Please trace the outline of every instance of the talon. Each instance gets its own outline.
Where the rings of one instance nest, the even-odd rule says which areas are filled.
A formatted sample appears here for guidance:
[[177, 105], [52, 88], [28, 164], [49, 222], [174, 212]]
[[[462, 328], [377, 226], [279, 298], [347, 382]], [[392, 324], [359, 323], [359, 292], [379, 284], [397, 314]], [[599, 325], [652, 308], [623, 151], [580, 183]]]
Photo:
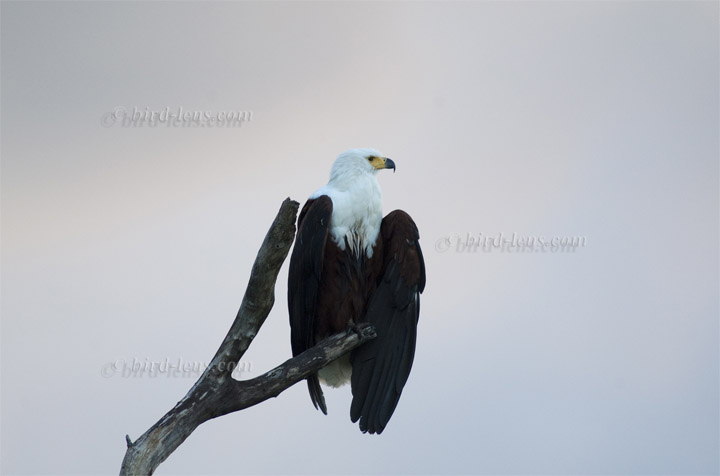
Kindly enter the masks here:
[[361, 327], [357, 324], [353, 324], [349, 326], [347, 330], [347, 334], [349, 335], [352, 333], [356, 334], [359, 338], [363, 337], [363, 331]]

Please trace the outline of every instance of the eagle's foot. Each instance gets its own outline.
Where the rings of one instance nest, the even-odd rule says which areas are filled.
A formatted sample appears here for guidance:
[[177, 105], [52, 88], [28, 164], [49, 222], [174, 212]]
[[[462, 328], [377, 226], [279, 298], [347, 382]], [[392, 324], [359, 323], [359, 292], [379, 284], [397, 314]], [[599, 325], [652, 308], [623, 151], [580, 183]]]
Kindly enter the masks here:
[[352, 323], [348, 326], [347, 331], [347, 335], [356, 334], [359, 338], [363, 338], [364, 336], [364, 331], [363, 327], [355, 323]]

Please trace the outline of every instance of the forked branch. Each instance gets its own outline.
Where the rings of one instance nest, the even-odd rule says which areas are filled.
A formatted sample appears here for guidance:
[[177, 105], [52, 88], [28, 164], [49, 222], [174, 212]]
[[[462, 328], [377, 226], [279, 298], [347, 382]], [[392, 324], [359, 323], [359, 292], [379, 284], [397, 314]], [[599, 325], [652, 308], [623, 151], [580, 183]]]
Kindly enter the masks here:
[[354, 332], [342, 333], [327, 338], [314, 347], [291, 359], [263, 375], [247, 381], [236, 381], [231, 376], [233, 368], [241, 359], [274, 305], [274, 287], [280, 267], [286, 258], [295, 234], [295, 221], [299, 204], [287, 198], [283, 203], [261, 246], [253, 266], [247, 288], [235, 320], [208, 367], [181, 401], [155, 424], [134, 442], [126, 435], [127, 449], [120, 472], [121, 476], [128, 475], [150, 475], [199, 425], [208, 420], [252, 406], [277, 395], [344, 354], [375, 337], [375, 329], [369, 324], [358, 325]]

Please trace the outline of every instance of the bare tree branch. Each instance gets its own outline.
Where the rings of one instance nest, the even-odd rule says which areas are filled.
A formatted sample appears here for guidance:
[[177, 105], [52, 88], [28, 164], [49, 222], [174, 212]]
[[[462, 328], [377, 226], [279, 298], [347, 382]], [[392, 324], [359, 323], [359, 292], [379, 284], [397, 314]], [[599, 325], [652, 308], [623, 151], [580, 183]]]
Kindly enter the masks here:
[[295, 235], [295, 220], [299, 204], [287, 198], [283, 203], [265, 238], [256, 258], [242, 303], [235, 320], [208, 367], [182, 400], [171, 410], [134, 442], [126, 435], [127, 449], [120, 471], [121, 476], [149, 475], [201, 424], [208, 420], [252, 406], [277, 395], [344, 354], [375, 337], [375, 329], [369, 324], [358, 325], [354, 331], [334, 335], [263, 375], [247, 381], [235, 381], [231, 376], [234, 366], [239, 362], [264, 322], [274, 303], [274, 288], [279, 270], [287, 255]]

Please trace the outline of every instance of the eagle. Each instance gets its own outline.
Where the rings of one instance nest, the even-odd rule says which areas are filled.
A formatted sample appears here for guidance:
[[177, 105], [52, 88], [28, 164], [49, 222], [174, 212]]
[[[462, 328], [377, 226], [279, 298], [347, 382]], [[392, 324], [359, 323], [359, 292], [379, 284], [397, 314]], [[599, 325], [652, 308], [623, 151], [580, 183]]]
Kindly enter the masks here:
[[295, 357], [330, 335], [344, 331], [351, 332], [356, 324], [367, 322], [375, 326], [377, 337], [329, 364], [306, 379], [310, 395], [314, 407], [328, 414], [320, 381], [333, 388], [350, 383], [353, 397], [350, 412], [351, 420], [363, 433], [378, 434], [383, 432], [396, 407], [411, 370], [415, 352], [421, 293], [425, 286], [425, 267], [416, 224], [406, 212], [397, 209], [382, 218], [382, 194], [376, 175], [380, 170], [396, 168], [394, 162], [373, 149], [352, 149], [340, 154], [332, 165], [329, 182], [309, 197], [298, 218], [298, 230], [289, 268], [288, 299], [292, 352]]

